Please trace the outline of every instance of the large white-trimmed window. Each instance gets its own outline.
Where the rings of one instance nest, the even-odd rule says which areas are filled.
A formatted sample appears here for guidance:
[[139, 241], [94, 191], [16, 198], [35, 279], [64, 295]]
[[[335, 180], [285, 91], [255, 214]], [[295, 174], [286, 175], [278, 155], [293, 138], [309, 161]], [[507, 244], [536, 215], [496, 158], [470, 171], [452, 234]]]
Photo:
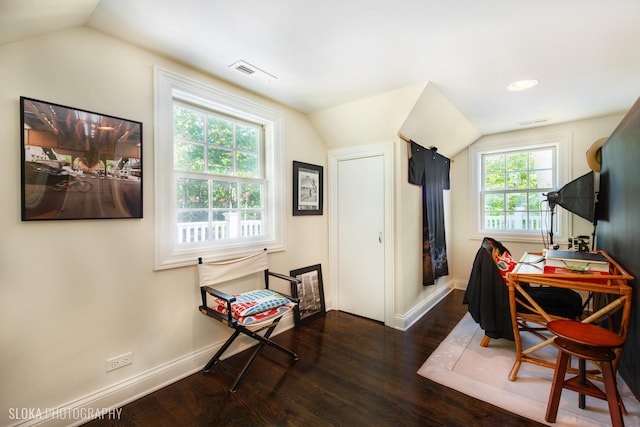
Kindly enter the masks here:
[[277, 112], [253, 102], [157, 68], [156, 73], [156, 232], [156, 270], [192, 264], [200, 257], [210, 260], [222, 260], [263, 250], [279, 250], [284, 248], [284, 207], [283, 116]]
[[569, 234], [567, 216], [556, 209], [551, 229], [551, 216], [545, 194], [567, 181], [569, 168], [570, 139], [566, 135], [517, 140], [503, 140], [471, 146], [470, 152], [470, 174], [471, 214], [474, 237], [492, 236], [506, 241], [545, 242], [549, 239], [549, 232], [553, 230], [554, 242], [564, 241]]

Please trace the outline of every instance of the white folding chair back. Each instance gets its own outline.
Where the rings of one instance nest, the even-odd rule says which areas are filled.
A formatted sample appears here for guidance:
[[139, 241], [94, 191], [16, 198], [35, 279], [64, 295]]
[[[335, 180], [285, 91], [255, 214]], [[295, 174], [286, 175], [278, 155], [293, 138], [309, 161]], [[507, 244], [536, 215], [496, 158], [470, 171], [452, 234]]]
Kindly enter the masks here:
[[204, 263], [198, 264], [199, 280], [200, 287], [213, 285], [236, 279], [263, 271], [268, 269], [267, 256], [266, 252], [260, 252], [260, 253], [236, 259], [225, 261]]

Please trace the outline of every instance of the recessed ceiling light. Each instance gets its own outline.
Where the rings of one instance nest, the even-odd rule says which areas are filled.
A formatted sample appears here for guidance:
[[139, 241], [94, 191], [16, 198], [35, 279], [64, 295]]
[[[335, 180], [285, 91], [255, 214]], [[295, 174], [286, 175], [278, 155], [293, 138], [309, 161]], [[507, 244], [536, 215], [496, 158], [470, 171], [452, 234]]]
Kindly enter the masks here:
[[530, 89], [536, 86], [539, 82], [537, 79], [523, 79], [525, 80], [521, 80], [515, 81], [508, 85], [507, 88], [508, 91], [521, 91]]

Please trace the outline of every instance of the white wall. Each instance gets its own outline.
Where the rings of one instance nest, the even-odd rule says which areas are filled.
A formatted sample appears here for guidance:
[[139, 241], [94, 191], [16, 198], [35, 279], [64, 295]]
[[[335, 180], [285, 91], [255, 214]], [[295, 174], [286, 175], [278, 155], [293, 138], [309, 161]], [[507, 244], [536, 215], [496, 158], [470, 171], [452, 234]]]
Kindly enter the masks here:
[[428, 147], [437, 147], [439, 153], [449, 157], [454, 156], [479, 138], [481, 134], [469, 120], [446, 98], [441, 93], [433, 82], [429, 82], [400, 129], [400, 133], [418, 143]]
[[[454, 278], [456, 287], [466, 288], [475, 255], [482, 241], [468, 237], [473, 234], [469, 223], [470, 203], [469, 148], [455, 156], [451, 172], [451, 190], [453, 218], [453, 240], [450, 250], [449, 257], [454, 260], [452, 274]], [[569, 134], [571, 143], [571, 164], [570, 179], [574, 179], [590, 171], [586, 161], [586, 151], [596, 140], [602, 137], [608, 137], [616, 127], [622, 118], [623, 114], [609, 116], [517, 131], [484, 136], [475, 143], [481, 146], [488, 145], [511, 138], [520, 139], [541, 137], [546, 135]], [[503, 241], [517, 260], [525, 251], [539, 251], [543, 248], [541, 239], [539, 243], [519, 243]], [[571, 215], [573, 228], [572, 235], [591, 234], [593, 228], [589, 222], [575, 215]]]
[[366, 145], [396, 140], [399, 130], [424, 90], [425, 83], [421, 83], [341, 105], [310, 114], [309, 118], [320, 134], [329, 149], [336, 149], [361, 145]]
[[[425, 84], [417, 84], [311, 114], [310, 119], [330, 149], [394, 142], [394, 187], [395, 199], [393, 203], [395, 225], [395, 269], [394, 282], [395, 326], [400, 329], [405, 329], [413, 323], [443, 296], [452, 275], [438, 279], [435, 286], [423, 287], [422, 282], [422, 206], [421, 187], [408, 183], [408, 158], [407, 143], [399, 139], [398, 132], [420, 98], [424, 93]], [[450, 225], [449, 192], [445, 192], [446, 224]], [[429, 117], [433, 121], [438, 121], [441, 117]]]
[[[211, 347], [227, 337], [228, 329], [200, 314], [197, 309], [199, 296], [194, 267], [154, 272], [154, 179], [153, 66], [157, 65], [261, 103], [285, 114], [286, 165], [295, 160], [326, 166], [326, 147], [306, 117], [286, 107], [258, 97], [211, 77], [171, 62], [163, 58], [88, 29], [72, 29], [0, 47], [0, 128], [5, 149], [0, 157], [0, 187], [3, 198], [0, 211], [0, 425], [15, 423], [9, 417], [9, 408], [54, 408], [66, 404], [79, 405], [108, 402], [112, 391], [115, 400], [130, 397], [201, 366], [210, 356]], [[20, 95], [143, 122], [144, 194], [144, 219], [20, 222], [20, 132], [19, 99]], [[291, 167], [287, 167], [287, 251], [269, 255], [272, 270], [283, 272], [318, 263], [326, 265], [328, 257], [326, 216], [296, 217], [291, 216]], [[106, 374], [105, 359], [130, 351], [134, 352], [134, 364]], [[325, 283], [325, 293], [330, 293], [330, 283]]]

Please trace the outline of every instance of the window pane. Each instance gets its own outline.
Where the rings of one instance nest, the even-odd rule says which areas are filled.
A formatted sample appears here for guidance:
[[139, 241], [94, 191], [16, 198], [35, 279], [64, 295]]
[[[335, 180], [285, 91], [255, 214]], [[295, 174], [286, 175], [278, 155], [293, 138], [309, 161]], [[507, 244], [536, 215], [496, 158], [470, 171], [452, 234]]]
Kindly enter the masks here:
[[500, 212], [485, 212], [485, 220], [484, 229], [504, 229], [504, 214]]
[[207, 210], [179, 210], [177, 219], [178, 241], [183, 242], [199, 242], [209, 240], [210, 236], [210, 232], [208, 224], [208, 214]]
[[546, 197], [542, 194], [544, 193], [530, 193], [529, 196], [529, 204], [528, 208], [530, 211], [537, 212], [541, 211], [542, 201], [546, 199]]
[[553, 149], [546, 149], [534, 151], [529, 154], [530, 158], [530, 169], [551, 169], [553, 166]]
[[507, 189], [526, 189], [528, 184], [527, 176], [527, 172], [524, 171], [520, 172], [511, 172], [507, 173]]
[[539, 231], [543, 229], [542, 224], [542, 217], [539, 212], [529, 212], [529, 217], [528, 230], [535, 231]]
[[179, 178], [177, 180], [177, 190], [176, 188], [177, 204], [177, 208], [204, 208], [208, 207], [208, 180]]
[[526, 211], [527, 207], [527, 193], [512, 193], [507, 195], [507, 210], [510, 211], [519, 210]]
[[517, 212], [508, 212], [506, 216], [506, 221], [505, 228], [511, 230], [527, 230], [527, 215], [526, 211], [519, 211]]
[[505, 187], [505, 173], [492, 173], [490, 174], [486, 174], [485, 179], [485, 189], [490, 191], [495, 190], [503, 190]]
[[252, 127], [245, 126], [238, 124], [236, 128], [237, 149], [250, 152], [257, 152], [259, 147], [258, 140], [258, 132], [256, 128]]
[[203, 209], [196, 210], [178, 210], [178, 223], [187, 222], [208, 222], [208, 211]]
[[258, 161], [257, 156], [253, 154], [249, 154], [238, 152], [237, 155], [237, 176], [243, 177], [258, 178]]
[[505, 204], [504, 203], [504, 195], [500, 194], [490, 194], [485, 196], [484, 209], [486, 211], [504, 211]]
[[174, 104], [174, 136], [181, 138], [199, 142], [203, 142], [204, 138], [204, 114], [191, 109], [186, 108], [179, 105]]
[[484, 158], [484, 169], [486, 173], [504, 172], [505, 167], [504, 162], [506, 157], [503, 155], [485, 155]]
[[232, 210], [228, 208], [224, 209], [214, 209], [213, 212], [213, 221], [216, 222], [227, 222], [227, 218], [229, 214]]
[[204, 146], [185, 142], [174, 142], [174, 167], [176, 170], [193, 172], [200, 172], [204, 171]]
[[506, 162], [506, 171], [522, 171], [528, 169], [527, 158], [528, 160], [527, 153], [514, 153], [507, 155]]
[[241, 213], [241, 233], [242, 237], [248, 237], [259, 236], [263, 235], [262, 216], [262, 212], [249, 210], [250, 211], [243, 210]]
[[542, 202], [545, 198], [542, 193], [529, 193], [529, 230], [543, 230], [543, 220], [541, 206], [542, 206]]
[[234, 172], [234, 152], [229, 150], [219, 148], [209, 147], [207, 151], [208, 153], [208, 171], [212, 174], [233, 176]]
[[531, 171], [530, 176], [529, 188], [535, 189], [540, 188], [553, 188], [553, 176], [551, 170], [539, 170], [537, 171]]
[[208, 116], [208, 129], [207, 142], [223, 147], [229, 148], [233, 148], [233, 122], [213, 116]]
[[213, 208], [235, 208], [237, 205], [237, 184], [235, 183], [219, 181], [213, 181], [212, 196], [212, 202], [211, 204]]
[[250, 208], [262, 208], [262, 186], [259, 184], [252, 184], [244, 183], [240, 185], [241, 192], [240, 201], [240, 207], [245, 209]]
[[262, 220], [262, 211], [256, 210], [242, 210], [241, 213], [243, 221], [244, 220], [248, 220], [246, 221], [253, 220]]

